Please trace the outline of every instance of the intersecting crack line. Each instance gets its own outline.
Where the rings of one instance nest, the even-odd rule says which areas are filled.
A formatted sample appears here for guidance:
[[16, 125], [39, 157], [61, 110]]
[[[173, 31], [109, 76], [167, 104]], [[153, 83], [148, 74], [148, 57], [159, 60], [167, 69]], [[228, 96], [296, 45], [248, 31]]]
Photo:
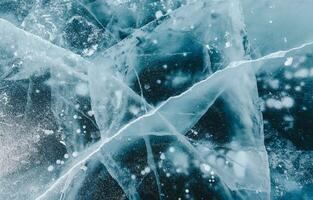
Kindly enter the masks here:
[[230, 63], [227, 67], [216, 72], [207, 78], [194, 84], [194, 85], [179, 95], [170, 98], [162, 103], [150, 113], [144, 115], [139, 117], [135, 120], [127, 124], [123, 127], [116, 133], [110, 137], [108, 138], [103, 139], [100, 143], [96, 145], [96, 149], [92, 151], [92, 152], [88, 154], [78, 162], [72, 166], [69, 170], [60, 177], [59, 177], [57, 181], [46, 190], [43, 194], [36, 198], [37, 199], [41, 199], [52, 190], [77, 167], [81, 165], [81, 164], [85, 162], [98, 152], [100, 151], [103, 146], [110, 142], [117, 137], [125, 130], [131, 125], [144, 118], [152, 115], [159, 111], [168, 101], [174, 98], [178, 98], [184, 94], [191, 91], [193, 88], [208, 81], [214, 76], [215, 76], [220, 73], [236, 68], [240, 68], [242, 65], [250, 63], [256, 63], [260, 61], [273, 59], [278, 58], [283, 58], [288, 53], [305, 48], [305, 47], [313, 45], [313, 42], [309, 42], [301, 45], [284, 51], [280, 51], [274, 52], [265, 56], [252, 60], [246, 60], [238, 61]]
[[242, 61], [232, 62], [229, 66], [229, 68], [232, 68], [237, 67], [243, 64], [257, 62], [263, 60], [265, 60], [275, 58], [280, 58], [285, 56], [285, 54], [294, 50], [297, 50], [309, 45], [313, 43], [307, 43], [305, 44], [304, 44], [299, 47], [293, 48], [286, 51], [281, 51], [275, 52], [266, 56], [262, 57], [258, 59], [246, 61], [247, 60]]
[[[159, 176], [157, 170], [157, 168], [155, 162], [154, 156], [152, 151], [152, 147], [150, 141], [150, 137], [148, 136], [144, 136], [145, 146], [146, 144], [147, 157], [147, 161], [149, 166], [152, 170], [154, 174], [156, 181], [159, 197], [160, 200], [162, 200], [162, 198], [161, 193], [162, 193]], [[144, 98], [143, 93], [142, 85], [137, 71], [134, 66], [130, 65], [133, 70], [137, 79], [138, 84], [140, 89], [141, 103], [145, 110], [145, 113], [148, 113], [147, 105], [146, 105], [147, 103]]]

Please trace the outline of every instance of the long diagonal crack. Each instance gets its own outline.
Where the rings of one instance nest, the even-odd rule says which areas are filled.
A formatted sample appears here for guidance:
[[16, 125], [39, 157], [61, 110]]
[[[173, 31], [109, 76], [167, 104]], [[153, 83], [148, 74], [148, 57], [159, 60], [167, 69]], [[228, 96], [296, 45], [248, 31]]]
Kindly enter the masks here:
[[[299, 50], [303, 48], [312, 44], [313, 43], [306, 43], [302, 45], [298, 47], [297, 47], [284, 51], [279, 51], [275, 52], [263, 57], [253, 60], [247, 60], [239, 61], [231, 63], [228, 67], [223, 70], [216, 72], [217, 73], [218, 73], [227, 69], [228, 68], [235, 68], [241, 66], [245, 64], [253, 63], [262, 61], [277, 58], [282, 58], [288, 53], [294, 51]], [[128, 92], [129, 90], [131, 95], [132, 93], [138, 100], [138, 95], [133, 91], [126, 85], [122, 82], [118, 80], [113, 77], [123, 88], [127, 89]], [[84, 74], [80, 75], [82, 73], [78, 72], [78, 73], [74, 70], [72, 69], [73, 73], [78, 75], [81, 76], [80, 78], [84, 77], [84, 81], [86, 81], [85, 75]], [[69, 68], [65, 65], [66, 66], [61, 66], [67, 71], [71, 71], [70, 68]], [[171, 98], [164, 102], [163, 101], [164, 106]], [[87, 61], [88, 65], [93, 65], [93, 64]], [[196, 86], [196, 84], [193, 86], [188, 90], [192, 90], [192, 88]], [[156, 110], [157, 113], [159, 108], [153, 109]], [[183, 94], [176, 96], [178, 97], [182, 95]], [[199, 84], [203, 81], [201, 81], [197, 84]], [[202, 80], [204, 81], [208, 80], [206, 79], [207, 80]], [[187, 89], [186, 93], [188, 91]]]
[[301, 45], [300, 46], [283, 51], [278, 51], [259, 58], [252, 60], [245, 60], [234, 62], [229, 65], [225, 68], [216, 72], [207, 78], [195, 84], [187, 90], [178, 96], [172, 97], [165, 101], [160, 105], [154, 109], [149, 113], [139, 117], [133, 121], [130, 122], [120, 129], [120, 130], [110, 137], [104, 139], [100, 142], [95, 144], [94, 150], [93, 150], [81, 159], [76, 163], [61, 176], [42, 194], [35, 199], [42, 199], [60, 183], [75, 169], [88, 160], [100, 151], [102, 147], [116, 138], [122, 134], [127, 128], [136, 123], [159, 112], [159, 110], [171, 100], [175, 98], [178, 98], [187, 93], [191, 91], [196, 87], [210, 81], [213, 77], [219, 74], [224, 73], [230, 70], [235, 70], [245, 66], [245, 64], [249, 64], [256, 63], [262, 61], [285, 57], [289, 53], [291, 53], [309, 46], [313, 46], [313, 42], [309, 42]]

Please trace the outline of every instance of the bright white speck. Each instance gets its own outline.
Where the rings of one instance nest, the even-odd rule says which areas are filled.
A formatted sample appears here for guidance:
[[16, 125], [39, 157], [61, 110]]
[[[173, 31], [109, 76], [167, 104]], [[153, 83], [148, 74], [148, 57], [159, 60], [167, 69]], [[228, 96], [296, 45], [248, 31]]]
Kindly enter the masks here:
[[300, 86], [296, 86], [295, 89], [295, 91], [301, 91], [301, 87]]
[[284, 37], [284, 42], [287, 43], [288, 41], [286, 37]]
[[284, 120], [287, 122], [292, 122], [294, 120], [292, 116], [284, 116]]
[[87, 114], [90, 116], [93, 116], [94, 114], [94, 113], [91, 109], [90, 112], [89, 110]]
[[158, 19], [163, 16], [162, 10], [161, 12], [160, 10], [155, 13], [155, 17]]
[[291, 108], [294, 104], [294, 100], [290, 97], [283, 97], [281, 101], [283, 106], [286, 108]]
[[73, 157], [77, 157], [78, 156], [78, 152], [74, 151], [72, 154]]
[[150, 173], [151, 169], [148, 167], [147, 167], [144, 169], [145, 173]]
[[137, 115], [140, 111], [140, 109], [138, 107], [134, 106], [130, 106], [129, 108], [129, 112], [133, 114], [133, 115]]
[[207, 164], [204, 163], [200, 165], [200, 169], [204, 172], [209, 172], [211, 169], [211, 167]]
[[271, 108], [280, 109], [282, 108], [282, 103], [279, 101], [275, 99], [271, 98], [270, 98], [266, 100], [266, 103], [267, 107]]
[[177, 168], [176, 171], [177, 173], [181, 173], [183, 171], [179, 168]]
[[174, 147], [170, 147], [169, 150], [169, 152], [173, 153], [174, 151], [175, 153], [175, 148]]
[[274, 80], [269, 81], [269, 85], [272, 87], [270, 88], [277, 89], [279, 88], [279, 86], [280, 83], [278, 79], [274, 79]]
[[87, 166], [83, 165], [79, 168], [82, 169], [80, 170], [87, 171], [88, 167], [87, 169]]
[[150, 85], [149, 84], [145, 84], [144, 87], [146, 90], [150, 89]]
[[67, 159], [69, 158], [69, 155], [68, 154], [64, 154], [64, 158]]
[[231, 47], [231, 43], [230, 42], [226, 42], [225, 44], [225, 48], [227, 48]]
[[44, 130], [44, 134], [49, 135], [53, 134], [55, 132], [52, 130]]
[[285, 66], [291, 66], [293, 62], [293, 58], [292, 57], [288, 57], [284, 63]]
[[46, 169], [50, 172], [54, 170], [54, 167], [51, 165]]

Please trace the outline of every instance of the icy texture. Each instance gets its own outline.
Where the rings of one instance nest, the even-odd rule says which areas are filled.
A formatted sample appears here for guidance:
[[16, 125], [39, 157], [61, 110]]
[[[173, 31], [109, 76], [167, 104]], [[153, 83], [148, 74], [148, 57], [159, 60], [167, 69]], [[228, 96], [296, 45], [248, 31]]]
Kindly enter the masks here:
[[[294, 20], [296, 16], [305, 21], [313, 17], [308, 8], [313, 6], [312, 2], [272, 1], [228, 0], [104, 1], [57, 0], [15, 1], [6, 0], [0, 4], [8, 9], [0, 9], [0, 146], [0, 199], [261, 199], [272, 199], [287, 198], [292, 195], [309, 199], [313, 179], [312, 175], [303, 176], [310, 173], [311, 167], [304, 159], [297, 169], [294, 163], [303, 155], [310, 159], [312, 145], [304, 144], [304, 153], [297, 141], [290, 145], [294, 137], [284, 136], [294, 132], [310, 139], [303, 125], [297, 121], [305, 117], [312, 119], [311, 96], [303, 89], [313, 75], [312, 64], [313, 35], [309, 27]], [[292, 87], [297, 94], [305, 94], [307, 102], [302, 102], [290, 92]], [[302, 32], [294, 35], [286, 26], [287, 22], [290, 27], [294, 26]], [[292, 110], [299, 105], [304, 113], [298, 117], [299, 110]], [[288, 149], [290, 160], [284, 153], [284, 148]], [[276, 31], [268, 35], [269, 26]], [[295, 10], [300, 10], [302, 15], [298, 16]], [[283, 121], [281, 126], [275, 121]]]

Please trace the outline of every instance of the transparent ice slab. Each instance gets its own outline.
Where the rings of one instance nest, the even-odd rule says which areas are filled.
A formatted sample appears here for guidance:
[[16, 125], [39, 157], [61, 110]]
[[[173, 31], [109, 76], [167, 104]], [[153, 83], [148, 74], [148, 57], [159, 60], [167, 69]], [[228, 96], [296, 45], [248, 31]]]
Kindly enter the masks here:
[[[167, 7], [157, 3], [151, 9], [148, 2], [135, 2], [134, 5], [123, 2], [112, 4], [99, 2], [99, 11], [96, 3], [80, 2], [72, 3], [78, 7], [74, 16], [67, 10], [72, 6], [71, 2], [56, 1], [45, 4], [42, 2], [37, 4], [21, 25], [23, 30], [5, 20], [0, 19], [1, 77], [1, 84], [5, 87], [27, 81], [29, 87], [26, 108], [36, 104], [33, 94], [38, 91], [31, 86], [36, 83], [36, 78], [49, 74], [44, 82], [51, 90], [51, 110], [57, 123], [55, 130], [39, 130], [47, 135], [53, 135], [64, 147], [65, 155], [54, 163], [33, 161], [35, 167], [4, 174], [1, 182], [3, 198], [18, 199], [22, 196], [28, 199], [71, 199], [87, 197], [96, 198], [94, 194], [98, 192], [108, 198], [114, 196], [119, 199], [144, 199], [151, 198], [166, 199], [183, 193], [197, 197], [197, 186], [200, 182], [206, 190], [203, 194], [207, 196], [216, 195], [223, 199], [254, 198], [268, 199], [270, 192], [270, 180], [267, 154], [264, 146], [263, 125], [260, 102], [257, 90], [256, 75], [274, 73], [302, 55], [311, 52], [312, 43], [295, 38], [295, 45], [280, 48], [280, 44], [274, 44], [272, 49], [268, 46], [263, 49], [251, 39], [258, 33], [255, 28], [263, 24], [258, 21], [262, 16], [246, 20], [247, 14], [245, 6], [243, 14], [239, 2], [215, 1], [166, 2]], [[118, 23], [110, 23], [103, 27], [105, 19], [98, 18], [97, 12], [107, 12], [113, 10], [111, 17], [126, 10], [131, 11], [141, 5], [143, 10], [132, 16], [121, 14]], [[71, 28], [81, 26], [88, 31], [79, 37]], [[178, 187], [166, 184], [179, 182], [179, 177], [189, 184]], [[103, 182], [107, 182], [110, 189], [96, 189]], [[87, 126], [93, 127], [94, 131], [89, 134], [83, 134]], [[91, 43], [79, 43], [85, 34]], [[98, 172], [100, 173], [98, 182], [90, 180]], [[15, 184], [23, 189], [14, 194]], [[52, 17], [43, 16], [44, 12], [52, 13]], [[266, 41], [264, 34], [260, 34], [261, 41]], [[260, 54], [254, 51], [256, 47], [260, 47]], [[82, 18], [85, 12], [89, 13], [87, 18]], [[255, 45], [251, 48], [248, 38]], [[25, 109], [25, 116], [28, 112], [32, 109]], [[30, 179], [33, 184], [27, 184]], [[244, 1], [243, 6], [249, 5]], [[243, 22], [247, 21], [247, 28]]]

